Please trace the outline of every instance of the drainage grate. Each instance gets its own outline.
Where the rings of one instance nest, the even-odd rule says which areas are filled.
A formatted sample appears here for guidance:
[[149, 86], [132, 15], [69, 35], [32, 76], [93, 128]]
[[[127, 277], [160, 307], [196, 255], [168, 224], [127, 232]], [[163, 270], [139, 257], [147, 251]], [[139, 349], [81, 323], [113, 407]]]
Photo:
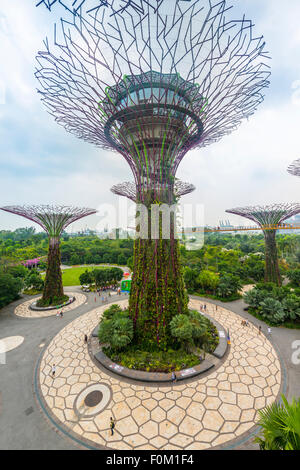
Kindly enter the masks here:
[[27, 415], [27, 416], [33, 413], [34, 412], [34, 408], [32, 407], [30, 407], [25, 410], [25, 415]]

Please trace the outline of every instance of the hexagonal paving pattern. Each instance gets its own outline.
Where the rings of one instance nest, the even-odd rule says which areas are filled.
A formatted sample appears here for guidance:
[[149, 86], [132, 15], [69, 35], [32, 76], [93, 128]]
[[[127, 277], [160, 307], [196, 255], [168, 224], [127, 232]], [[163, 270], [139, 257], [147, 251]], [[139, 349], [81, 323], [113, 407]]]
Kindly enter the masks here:
[[[115, 376], [111, 376], [96, 367], [90, 358], [84, 340], [84, 335], [90, 333], [98, 323], [103, 311], [107, 306], [99, 307], [81, 316], [66, 326], [52, 341], [43, 356], [40, 367], [40, 386], [43, 398], [57, 420], [62, 422], [82, 439], [87, 439], [101, 445], [116, 449], [206, 449], [231, 441], [250, 429], [255, 424], [258, 410], [273, 402], [279, 393], [281, 380], [280, 364], [272, 344], [253, 327], [242, 327], [240, 316], [226, 309], [207, 303], [207, 312], [230, 331], [231, 345], [228, 356], [222, 365], [206, 377], [198, 378], [188, 383], [179, 382], [173, 385], [159, 387], [135, 383], [130, 384]], [[111, 399], [104, 410], [93, 416], [80, 418], [74, 411], [74, 404], [83, 390], [98, 383], [105, 384], [112, 390]], [[114, 435], [110, 434], [110, 417], [114, 417], [116, 424]], [[200, 301], [190, 299], [190, 308], [200, 309]], [[56, 363], [56, 378], [51, 377], [51, 365]], [[123, 307], [127, 306], [128, 300], [117, 302]], [[91, 416], [94, 411], [90, 408]]]
[[41, 311], [34, 311], [29, 308], [30, 304], [35, 300], [38, 300], [39, 298], [32, 299], [22, 303], [17, 306], [14, 311], [15, 315], [22, 317], [29, 318], [36, 318], [47, 317], [56, 315], [58, 311], [63, 311], [63, 313], [74, 309], [85, 303], [87, 299], [85, 295], [77, 292], [75, 293], [71, 292], [67, 292], [66, 295], [72, 296], [76, 297], [75, 301], [68, 305], [58, 310], [57, 309]]

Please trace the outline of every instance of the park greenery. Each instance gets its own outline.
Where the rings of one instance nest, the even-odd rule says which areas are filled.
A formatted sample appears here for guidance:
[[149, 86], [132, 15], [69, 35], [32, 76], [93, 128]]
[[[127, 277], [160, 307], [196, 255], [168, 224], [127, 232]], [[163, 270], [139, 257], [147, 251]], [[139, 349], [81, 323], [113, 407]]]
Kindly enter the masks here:
[[181, 314], [173, 316], [170, 326], [171, 335], [169, 345], [162, 351], [153, 340], [152, 347], [149, 348], [149, 343], [140, 342], [134, 331], [134, 321], [131, 317], [128, 309], [123, 310], [118, 305], [112, 304], [104, 313], [99, 325], [98, 337], [100, 342], [103, 346], [103, 352], [115, 362], [127, 368], [152, 372], [167, 372], [176, 371], [199, 364], [205, 357], [206, 352], [212, 353], [218, 345], [219, 339], [217, 331], [214, 325], [206, 318], [195, 310], [189, 311], [187, 315]]
[[282, 403], [275, 402], [264, 409], [259, 411], [259, 424], [261, 428], [259, 436], [255, 438], [255, 442], [259, 444], [261, 450], [272, 450], [283, 451], [300, 450], [300, 399], [293, 398], [292, 402], [288, 403], [286, 397], [282, 394]]
[[[206, 234], [204, 246], [200, 249], [188, 251], [182, 242], [180, 249], [180, 254], [185, 283], [188, 293], [228, 301], [240, 298], [240, 290], [243, 285], [250, 284], [261, 284], [264, 279], [264, 239], [263, 234], [258, 235]], [[46, 233], [36, 233], [33, 228], [21, 228], [14, 231], [0, 231], [0, 282], [4, 287], [1, 293], [1, 306], [6, 305], [17, 298], [23, 289], [28, 293], [40, 293], [43, 287], [41, 278], [38, 271], [25, 269], [20, 263], [25, 260], [42, 257], [39, 266], [39, 271], [46, 271], [46, 259], [48, 248], [48, 241]], [[61, 241], [61, 256], [63, 264], [72, 266], [83, 264], [90, 265], [89, 270], [95, 269], [93, 265], [102, 264], [117, 264], [133, 268], [133, 239], [101, 239], [93, 232], [88, 235], [71, 236], [64, 232]], [[283, 290], [288, 297], [287, 302], [293, 302], [291, 295], [299, 297], [300, 277], [300, 234], [277, 234], [277, 243], [281, 275], [292, 291]], [[75, 285], [80, 283], [79, 277], [87, 268], [77, 268], [80, 272], [66, 269], [63, 275], [64, 285]], [[274, 311], [274, 302], [270, 305], [269, 299], [266, 306], [253, 306], [249, 304], [251, 313], [254, 309], [257, 315], [261, 314], [260, 307], [267, 311]], [[283, 317], [280, 308], [274, 321], [281, 321]], [[288, 319], [286, 314], [283, 323], [297, 321], [292, 318], [293, 312]], [[268, 291], [267, 299], [272, 298], [276, 301], [283, 302]], [[67, 280], [68, 276], [76, 277], [70, 284]], [[88, 277], [83, 284], [90, 284]], [[264, 314], [265, 322], [268, 318], [268, 314]], [[276, 312], [279, 305], [275, 304]], [[103, 281], [98, 278], [101, 285]]]
[[283, 325], [289, 327], [300, 328], [300, 287], [293, 288], [287, 285], [280, 287], [272, 283], [259, 283], [251, 290], [244, 294], [244, 301], [249, 305], [248, 312], [270, 325]]
[[123, 276], [123, 270], [117, 267], [113, 267], [109, 268], [97, 268], [90, 270], [86, 269], [79, 277], [80, 284], [83, 286], [84, 285], [94, 286], [96, 290], [99, 288], [104, 288], [108, 286], [116, 286], [121, 280]]

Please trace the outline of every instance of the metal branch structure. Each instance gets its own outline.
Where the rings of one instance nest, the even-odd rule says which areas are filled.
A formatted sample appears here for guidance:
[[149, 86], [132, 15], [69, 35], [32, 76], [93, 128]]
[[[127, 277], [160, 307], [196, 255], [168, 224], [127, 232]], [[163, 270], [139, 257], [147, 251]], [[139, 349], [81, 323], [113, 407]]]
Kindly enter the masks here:
[[[134, 182], [125, 182], [112, 186], [111, 191], [117, 195], [126, 197], [136, 203], [140, 202], [139, 199], [139, 193]], [[189, 183], [183, 182], [177, 179], [176, 178], [174, 186], [174, 197], [177, 201], [179, 198], [192, 192], [196, 189], [195, 186]]]
[[[50, 11], [54, 10], [56, 7], [60, 6], [66, 11], [72, 14], [90, 13], [101, 8], [107, 8], [111, 10], [110, 15], [112, 16], [117, 13], [123, 13], [126, 9], [130, 7], [134, 11], [144, 14], [144, 6], [145, 0], [34, 0], [37, 7], [42, 5]], [[189, 0], [178, 0], [181, 1], [191, 1]], [[146, 2], [150, 5], [151, 1]], [[153, 2], [155, 6], [155, 1]]]
[[284, 221], [299, 213], [300, 213], [300, 203], [283, 203], [279, 204], [275, 204], [266, 206], [253, 206], [226, 210], [226, 212], [248, 218], [258, 224], [262, 228], [265, 239], [265, 282], [273, 282], [281, 286], [281, 279], [278, 260], [278, 256], [276, 242], [276, 229], [271, 229], [269, 228], [275, 225], [279, 225]]
[[300, 159], [299, 159], [297, 160], [296, 160], [289, 166], [287, 171], [292, 175], [300, 177]]
[[[110, 8], [101, 7], [82, 14], [78, 10], [69, 21], [63, 19], [55, 29], [54, 41], [44, 40], [44, 50], [38, 53], [36, 76], [40, 84], [39, 91], [42, 101], [58, 123], [75, 136], [102, 149], [120, 153], [130, 165], [135, 183], [126, 191], [120, 190], [149, 208], [153, 203], [173, 205], [176, 191], [175, 185], [177, 168], [189, 150], [207, 146], [229, 134], [254, 113], [263, 100], [270, 74], [263, 37], [254, 34], [252, 21], [244, 17], [238, 20], [231, 16], [231, 7], [223, 0], [154, 0], [138, 0], [131, 2], [109, 1]], [[158, 348], [163, 349], [173, 344], [169, 325], [174, 315], [187, 312], [188, 298], [185, 290], [179, 258], [179, 246], [174, 237], [174, 219], [171, 215], [170, 239], [151, 239], [138, 239], [135, 243], [134, 268], [129, 305], [129, 312], [134, 321], [135, 339], [151, 346], [155, 338]]]
[[97, 211], [93, 209], [72, 207], [68, 206], [40, 205], [28, 205], [24, 206], [5, 206], [0, 208], [1, 210], [22, 216], [36, 223], [45, 230], [49, 237], [48, 258], [47, 268], [44, 285], [43, 296], [39, 303], [40, 306], [58, 305], [64, 302], [65, 298], [63, 288], [62, 277], [60, 265], [61, 264], [60, 247], [60, 237], [64, 229], [72, 223], [82, 218], [96, 213]]

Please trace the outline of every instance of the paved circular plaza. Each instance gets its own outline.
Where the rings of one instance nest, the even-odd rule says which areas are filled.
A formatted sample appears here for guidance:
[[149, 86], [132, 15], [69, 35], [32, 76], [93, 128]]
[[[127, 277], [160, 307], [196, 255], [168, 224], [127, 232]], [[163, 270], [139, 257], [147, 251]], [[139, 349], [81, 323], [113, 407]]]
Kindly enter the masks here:
[[[258, 418], [258, 410], [273, 402], [279, 395], [281, 380], [280, 363], [273, 345], [254, 327], [241, 327], [242, 317], [224, 308], [207, 303], [207, 313], [229, 330], [231, 342], [230, 350], [222, 364], [208, 375], [168, 386], [158, 386], [123, 380], [122, 378], [99, 369], [90, 358], [87, 347], [84, 343], [84, 335], [89, 334], [97, 325], [106, 306], [96, 308], [72, 321], [55, 336], [45, 351], [41, 360], [38, 378], [40, 395], [47, 411], [56, 424], [83, 443], [114, 449], [182, 449], [193, 450], [210, 448], [241, 439], [244, 433], [248, 434]], [[115, 419], [116, 425], [114, 436], [110, 435], [110, 416]], [[189, 304], [191, 308], [200, 309], [201, 301], [192, 299]], [[51, 366], [56, 365], [56, 378], [51, 377]], [[126, 307], [128, 300], [118, 302], [120, 306]]]
[[66, 294], [71, 297], [73, 296], [75, 297], [75, 301], [68, 305], [62, 308], [57, 309], [40, 311], [36, 310], [31, 310], [30, 305], [41, 297], [34, 298], [20, 304], [16, 307], [14, 311], [15, 315], [22, 317], [29, 318], [36, 318], [47, 317], [56, 315], [59, 310], [59, 312], [63, 311], [63, 313], [74, 309], [85, 303], [87, 299], [86, 296], [80, 293], [67, 292]]

